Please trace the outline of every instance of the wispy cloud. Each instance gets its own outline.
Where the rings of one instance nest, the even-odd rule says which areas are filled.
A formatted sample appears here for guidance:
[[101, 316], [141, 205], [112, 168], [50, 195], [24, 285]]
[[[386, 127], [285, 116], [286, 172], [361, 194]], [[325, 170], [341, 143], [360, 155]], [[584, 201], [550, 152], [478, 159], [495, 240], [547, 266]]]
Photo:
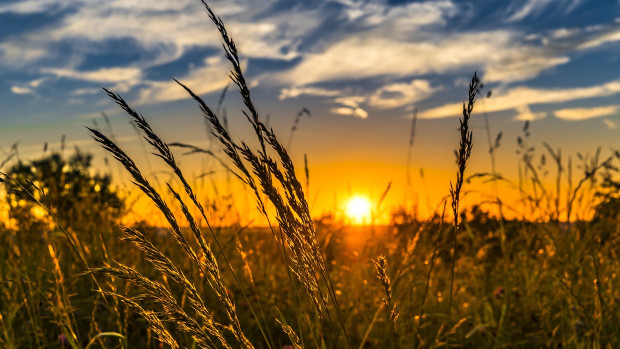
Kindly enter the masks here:
[[[502, 91], [495, 91], [492, 97], [485, 100], [484, 107], [487, 112], [494, 112], [508, 110], [518, 110], [527, 106], [542, 104], [552, 104], [597, 97], [604, 97], [614, 95], [620, 93], [620, 80], [614, 80], [601, 85], [585, 87], [558, 89], [549, 89], [522, 87], [518, 87]], [[424, 111], [419, 114], [419, 118], [438, 118], [452, 116], [456, 115], [462, 107], [460, 103], [451, 103]]]
[[339, 90], [329, 89], [314, 87], [307, 87], [304, 86], [300, 87], [283, 88], [280, 93], [279, 98], [281, 100], [292, 98], [296, 98], [302, 96], [317, 96], [328, 97], [341, 96], [343, 93]]
[[380, 88], [373, 94], [369, 98], [368, 102], [371, 106], [383, 109], [387, 109], [401, 107], [406, 105], [410, 105], [421, 100], [428, 98], [435, 92], [442, 88], [432, 87], [429, 81], [425, 80], [417, 79], [407, 83], [399, 83], [389, 84]]
[[606, 106], [586, 108], [572, 108], [562, 109], [554, 111], [554, 116], [561, 119], [567, 120], [576, 121], [611, 115], [616, 114], [620, 111], [620, 106], [614, 105], [610, 106]]
[[[571, 62], [573, 56], [620, 40], [620, 23], [602, 23], [592, 26], [568, 26], [533, 32], [517, 24], [551, 13], [561, 16], [584, 5], [580, 0], [510, 1], [494, 23], [480, 24], [475, 14], [479, 5], [447, 0], [416, 2], [394, 5], [386, 1], [335, 0], [284, 6], [282, 1], [213, 0], [212, 5], [224, 19], [248, 65], [255, 67], [268, 62], [269, 71], [249, 77], [280, 91], [279, 100], [307, 96], [320, 96], [339, 114], [366, 116], [375, 109], [402, 108], [435, 95], [441, 89], [432, 76], [469, 74], [474, 69], [484, 72], [485, 83], [500, 83], [506, 88], [487, 101], [488, 111], [513, 109], [523, 118], [542, 117], [540, 113], [531, 113], [530, 107], [535, 104], [555, 103], [587, 97], [582, 94], [573, 95], [522, 86], [510, 90], [511, 85], [527, 81]], [[23, 0], [0, 5], [0, 13], [25, 15], [38, 14], [57, 15], [56, 20], [21, 30], [4, 38], [0, 46], [0, 73], [8, 70], [41, 75], [75, 83], [67, 94], [87, 98], [95, 84], [105, 84], [121, 92], [129, 91], [136, 94], [142, 103], [157, 103], [186, 98], [173, 81], [162, 81], [162, 72], [174, 65], [177, 77], [192, 85], [200, 94], [219, 90], [228, 82], [226, 64], [221, 62], [221, 40], [210, 24], [200, 2], [193, 0], [162, 0], [146, 2], [142, 0]], [[429, 110], [419, 116], [440, 117], [455, 114], [452, 105]], [[34, 93], [39, 87], [17, 82], [11, 84], [13, 93]], [[106, 54], [115, 56], [112, 64], [96, 57]], [[355, 100], [357, 104], [342, 104], [344, 100]]]
[[[497, 56], [498, 48], [505, 47], [511, 43], [511, 36], [509, 32], [498, 31], [491, 33], [477, 33], [463, 34], [449, 38], [437, 37], [435, 43], [425, 42], [401, 42], [388, 37], [365, 37], [355, 36], [345, 39], [330, 46], [320, 53], [310, 53], [305, 56], [302, 62], [289, 71], [284, 71], [277, 77], [279, 81], [285, 84], [310, 84], [333, 81], [370, 78], [388, 75], [395, 78], [432, 73], [455, 71], [465, 66], [474, 67], [493, 53]], [[471, 42], [478, 42], [476, 46], [472, 48]]]
[[[225, 63], [222, 59], [215, 60], [207, 59], [202, 66], [193, 69], [185, 75], [177, 78], [182, 83], [189, 87], [197, 94], [204, 94], [221, 90], [231, 81], [227, 74]], [[183, 89], [175, 82], [171, 81], [148, 81], [144, 82], [145, 86], [141, 89], [138, 104], [147, 104], [178, 100], [187, 98], [187, 92]], [[247, 67], [247, 60], [241, 64]], [[210, 82], [205, 84], [204, 81]]]
[[101, 91], [101, 89], [97, 88], [78, 88], [80, 89], [73, 90], [71, 93], [72, 96], [81, 96], [94, 94], [102, 92]]
[[[331, 99], [333, 103], [341, 105], [342, 107], [354, 110], [360, 108], [364, 105], [379, 109], [391, 109], [406, 106], [410, 106], [414, 103], [430, 97], [435, 92], [441, 89], [441, 87], [433, 87], [429, 81], [420, 79], [415, 79], [409, 82], [390, 83], [379, 87], [373, 91], [363, 92], [353, 94], [348, 90], [329, 89], [314, 87], [295, 87], [282, 89], [279, 98], [280, 100], [304, 96], [335, 97]], [[344, 112], [340, 109], [338, 114], [352, 115], [356, 113]], [[369, 114], [366, 111], [364, 118]]]
[[450, 73], [478, 68], [484, 71], [486, 82], [500, 82], [504, 83], [527, 80], [536, 77], [542, 72], [570, 62], [569, 53], [600, 46], [605, 43], [620, 40], [620, 25], [609, 25], [589, 30], [574, 30], [554, 31], [533, 36], [511, 29], [463, 32], [446, 35], [445, 30], [423, 32], [419, 39], [414, 35], [406, 39], [386, 34], [381, 30], [374, 30], [354, 36], [346, 36], [318, 51], [305, 53], [300, 64], [277, 75], [277, 81], [286, 84], [306, 85], [336, 81], [362, 79], [383, 76], [398, 78], [409, 76], [418, 76], [435, 73]]
[[515, 109], [517, 113], [515, 117], [516, 120], [523, 121], [531, 121], [545, 118], [548, 114], [545, 112], [532, 112], [529, 106], [527, 105], [523, 105], [516, 108]]
[[343, 106], [345, 107], [340, 107], [331, 109], [330, 111], [335, 114], [349, 116], [353, 116], [359, 118], [364, 119], [368, 117], [368, 112], [363, 109], [359, 107], [349, 107]]
[[364, 109], [362, 108], [362, 104], [366, 101], [366, 97], [360, 96], [350, 96], [346, 97], [341, 97], [334, 100], [335, 103], [340, 105], [339, 107], [333, 108], [330, 111], [335, 114], [343, 115], [352, 116], [364, 119], [368, 117], [369, 113]]
[[19, 95], [26, 94], [34, 94], [34, 92], [31, 88], [20, 86], [11, 86], [11, 92], [13, 92], [15, 94], [21, 94]]
[[133, 67], [114, 67], [112, 68], [104, 68], [88, 71], [78, 71], [67, 69], [60, 69], [48, 68], [42, 69], [42, 72], [59, 77], [86, 81], [90, 82], [105, 83], [132, 82], [137, 83], [140, 79], [142, 75], [141, 69]]
[[534, 14], [538, 13], [548, 6], [553, 3], [553, 0], [527, 0], [524, 4], [513, 13], [505, 20], [508, 22], [513, 22], [522, 20], [528, 16]]
[[0, 13], [6, 13], [27, 14], [40, 13], [48, 11], [54, 8], [60, 7], [63, 3], [59, 1], [55, 0], [21, 0], [23, 1], [14, 2], [6, 4], [0, 4]]
[[521, 21], [529, 17], [537, 17], [541, 15], [543, 11], [550, 10], [565, 15], [576, 9], [583, 0], [528, 0], [526, 1], [514, 1], [513, 6], [509, 6], [506, 21], [509, 22], [514, 22]]
[[11, 91], [15, 94], [34, 94], [36, 93], [36, 89], [40, 87], [41, 85], [47, 81], [47, 78], [40, 78], [38, 79], [32, 80], [24, 84], [20, 85], [15, 85], [11, 86]]
[[617, 128], [617, 126], [615, 122], [608, 119], [603, 119], [603, 122], [606, 127], [610, 130], [613, 130]]
[[4, 65], [10, 67], [10, 68], [23, 67], [48, 55], [48, 51], [43, 46], [29, 45], [24, 42], [20, 43], [17, 39], [16, 41], [9, 41], [0, 43], [0, 58], [2, 58], [0, 65]]

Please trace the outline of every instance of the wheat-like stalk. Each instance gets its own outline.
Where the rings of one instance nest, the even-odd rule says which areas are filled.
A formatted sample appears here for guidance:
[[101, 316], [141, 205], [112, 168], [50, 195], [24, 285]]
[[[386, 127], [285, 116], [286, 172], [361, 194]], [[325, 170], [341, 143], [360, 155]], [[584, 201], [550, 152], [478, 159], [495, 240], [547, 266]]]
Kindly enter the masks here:
[[[218, 264], [210, 248], [203, 239], [196, 222], [178, 193], [169, 187], [180, 206], [186, 219], [190, 222], [190, 229], [202, 250], [202, 258], [196, 253], [182, 233], [176, 217], [158, 192], [142, 174], [131, 158], [113, 142], [97, 130], [89, 129], [94, 138], [98, 142], [118, 160], [134, 179], [134, 183], [153, 201], [169, 223], [173, 236], [189, 257], [207, 278], [209, 284], [216, 294], [220, 303], [224, 308], [233, 333], [239, 344], [245, 348], [253, 348], [253, 346], [245, 336], [237, 317], [235, 307], [221, 278]], [[196, 312], [206, 323], [213, 322], [196, 292], [191, 292], [192, 288], [185, 277], [177, 272], [181, 272], [153, 246], [137, 232], [125, 229], [125, 234], [129, 234], [129, 240], [133, 242], [147, 255], [147, 259], [161, 272], [170, 276], [178, 283], [189, 288], [192, 301]], [[157, 137], [142, 117], [140, 128], [146, 133], [150, 143], [161, 151], [161, 157], [182, 176], [167, 145]], [[115, 99], [128, 113], [140, 116], [127, 106], [121, 98], [115, 95]], [[210, 334], [223, 338], [218, 329], [214, 327]], [[197, 336], [197, 342], [206, 343], [202, 337]], [[105, 269], [108, 274], [114, 275], [113, 270]], [[184, 328], [190, 325], [185, 324]]]
[[[450, 193], [452, 198], [453, 222], [453, 257], [450, 282], [450, 293], [448, 306], [449, 320], [452, 308], [454, 281], [454, 275], [456, 266], [457, 250], [457, 238], [459, 227], [459, 212], [460, 196], [464, 178], [464, 174], [468, 160], [471, 155], [472, 145], [472, 133], [469, 128], [469, 121], [472, 114], [477, 93], [479, 89], [479, 80], [475, 72], [469, 86], [468, 100], [467, 104], [463, 103], [463, 118], [459, 119], [460, 123], [460, 140], [458, 149], [455, 153], [457, 166], [456, 179], [455, 183], [450, 182]], [[448, 346], [449, 340], [446, 338], [446, 347]]]
[[[268, 129], [261, 120], [251, 98], [251, 94], [242, 71], [236, 45], [228, 33], [222, 20], [214, 13], [206, 2], [202, 1], [210, 17], [220, 32], [226, 57], [232, 65], [231, 79], [238, 88], [246, 108], [243, 112], [253, 128], [259, 144], [259, 149], [255, 150], [244, 141], [238, 143], [232, 140], [227, 130], [222, 125], [218, 117], [199, 96], [192, 92], [190, 88], [177, 81], [197, 103], [212, 127], [214, 135], [220, 142], [225, 152], [239, 172], [237, 176], [252, 189], [255, 194], [259, 210], [268, 218], [261, 193], [265, 195], [276, 210], [276, 217], [282, 233], [282, 244], [286, 244], [291, 252], [292, 269], [308, 293], [320, 318], [333, 329], [334, 323], [330, 308], [335, 310], [338, 321], [348, 344], [348, 338], [340, 312], [332, 282], [326, 268], [325, 261], [319, 246], [308, 204], [305, 198], [302, 185], [297, 178], [294, 166], [286, 150], [279, 141], [272, 129]], [[272, 158], [270, 152], [276, 153], [277, 159]], [[283, 255], [287, 251], [283, 247]], [[325, 290], [319, 285], [324, 284]]]
[[[189, 334], [201, 348], [211, 348], [215, 347], [212, 336], [219, 339], [222, 347], [227, 348], [231, 348], [215, 322], [199, 321], [185, 311], [168, 288], [159, 282], [151, 280], [134, 269], [118, 262], [116, 267], [104, 267], [91, 269], [91, 273], [103, 273], [129, 282], [132, 284], [141, 288], [146, 292], [140, 299], [152, 302], [159, 305], [163, 310], [157, 316], [162, 322], [167, 321], [174, 323], [178, 330]], [[150, 327], [157, 333], [157, 328]]]
[[[222, 36], [225, 54], [232, 65], [231, 78], [240, 91], [246, 110], [244, 114], [253, 127], [260, 145], [256, 151], [244, 141], [234, 142], [225, 127], [221, 124], [218, 117], [201, 98], [184, 85], [177, 81], [199, 105], [212, 129], [214, 135], [222, 145], [225, 153], [239, 172], [232, 172], [254, 191], [260, 211], [268, 218], [267, 212], [261, 194], [265, 195], [276, 210], [276, 217], [282, 233], [280, 243], [286, 260], [286, 245], [291, 252], [290, 259], [292, 269], [308, 293], [325, 328], [334, 328], [333, 313], [334, 309], [348, 344], [348, 340], [330, 276], [317, 240], [316, 233], [302, 186], [296, 176], [294, 166], [286, 150], [281, 144], [272, 130], [267, 128], [260, 120], [241, 68], [236, 45], [227, 32], [222, 20], [202, 1], [210, 17]], [[175, 239], [194, 263], [206, 276], [208, 281], [224, 308], [235, 338], [242, 347], [251, 348], [251, 344], [244, 335], [237, 317], [235, 308], [221, 279], [217, 261], [205, 240], [196, 221], [178, 193], [169, 184], [168, 186], [189, 224], [190, 231], [200, 247], [201, 256], [195, 251], [182, 233], [176, 217], [157, 191], [142, 174], [131, 158], [124, 153], [115, 143], [96, 129], [89, 129], [95, 139], [121, 163], [133, 178], [134, 182], [155, 204], [169, 223]], [[194, 192], [177, 164], [168, 144], [164, 142], [150, 126], [144, 117], [136, 111], [119, 95], [104, 89], [108, 96], [122, 108], [133, 120], [147, 142], [157, 150], [156, 155], [164, 161], [180, 181], [187, 195], [200, 212], [237, 282], [241, 286], [218, 240], [210, 226], [206, 215]], [[208, 314], [197, 293], [193, 292], [186, 278], [153, 246], [137, 232], [125, 229], [125, 234], [147, 255], [147, 259], [163, 273], [182, 285], [189, 287], [194, 310], [204, 320], [208, 320]], [[104, 270], [109, 273], [119, 273], [117, 268]], [[269, 152], [274, 152], [277, 157], [273, 159]]]
[[390, 320], [390, 324], [394, 335], [396, 345], [400, 346], [400, 341], [399, 336], [397, 330], [396, 322], [399, 316], [396, 306], [393, 300], [391, 280], [387, 274], [387, 269], [388, 265], [387, 260], [385, 256], [381, 255], [377, 259], [373, 261], [376, 271], [376, 276], [379, 281], [380, 282], [384, 292], [384, 296], [383, 301]]

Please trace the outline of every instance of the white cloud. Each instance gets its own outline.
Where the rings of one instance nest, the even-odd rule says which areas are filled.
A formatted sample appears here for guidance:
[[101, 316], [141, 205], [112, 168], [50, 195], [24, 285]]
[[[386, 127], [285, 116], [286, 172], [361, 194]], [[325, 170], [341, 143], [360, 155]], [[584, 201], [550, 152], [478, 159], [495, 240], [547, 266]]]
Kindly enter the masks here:
[[[351, 1], [344, 1], [355, 14], [349, 14], [349, 20], [369, 25], [372, 29], [352, 35], [335, 36], [335, 40], [314, 47], [302, 57], [301, 63], [289, 70], [275, 75], [274, 79], [281, 84], [309, 85], [332, 81], [346, 81], [377, 77], [397, 78], [418, 76], [433, 73], [442, 74], [466, 70], [479, 69], [485, 73], [485, 82], [500, 82], [504, 83], [528, 80], [543, 72], [570, 62], [570, 53], [587, 48], [597, 47], [607, 42], [620, 40], [620, 31], [612, 25], [599, 26], [590, 28], [563, 28], [535, 35], [530, 35], [515, 29], [458, 32], [447, 35], [444, 20], [454, 15], [456, 6], [449, 2], [440, 2], [443, 6], [435, 6], [425, 22], [436, 26], [427, 28], [420, 25], [412, 27], [391, 24], [385, 19], [404, 20], [415, 16], [399, 17], [391, 12], [402, 10], [401, 7], [393, 7], [387, 12], [375, 8], [380, 5]], [[541, 2], [531, 1], [518, 12], [525, 16], [537, 13], [552, 3], [548, 0]], [[572, 10], [579, 4], [578, 0], [563, 0], [563, 9]]]
[[20, 85], [15, 85], [11, 86], [11, 91], [16, 94], [35, 94], [37, 88], [47, 81], [47, 78], [43, 77], [38, 79], [32, 80], [24, 84]]
[[280, 100], [295, 98], [306, 95], [314, 96], [331, 97], [338, 96], [342, 95], [342, 91], [337, 90], [333, 90], [315, 87], [308, 87], [303, 86], [297, 87], [285, 88], [281, 90], [279, 97]]
[[530, 15], [538, 13], [548, 6], [554, 2], [553, 0], [528, 0], [523, 6], [510, 16], [506, 21], [510, 22], [514, 22], [522, 20]]
[[608, 119], [603, 119], [603, 122], [608, 129], [613, 130], [617, 128], [617, 126], [615, 122]]
[[607, 43], [613, 42], [620, 41], [620, 29], [615, 31], [611, 31], [599, 36], [596, 36], [591, 39], [586, 41], [578, 46], [579, 50], [589, 49], [597, 47]]
[[59, 7], [63, 4], [56, 0], [22, 0], [14, 3], [0, 5], [0, 13], [32, 14], [45, 12], [55, 7]]
[[465, 33], [448, 36], [443, 35], [429, 38], [425, 41], [400, 41], [388, 36], [352, 36], [335, 43], [321, 52], [307, 54], [301, 63], [290, 70], [277, 75], [277, 81], [287, 84], [311, 84], [339, 80], [357, 80], [367, 78], [388, 76], [395, 78], [432, 73], [445, 73], [468, 69], [484, 68], [486, 82], [500, 81], [504, 82], [526, 80], [536, 76], [542, 71], [569, 62], [568, 56], [556, 56], [554, 50], [541, 46], [519, 43], [518, 33], [502, 30], [496, 31]]
[[333, 102], [352, 108], [356, 108], [366, 101], [367, 98], [363, 96], [343, 96], [345, 97], [336, 98]]
[[555, 117], [566, 120], [576, 121], [594, 118], [603, 116], [607, 116], [618, 113], [620, 110], [619, 106], [614, 105], [612, 106], [607, 106], [587, 108], [571, 108], [558, 110], [554, 111]]
[[0, 44], [0, 57], [1, 59], [0, 64], [17, 67], [21, 67], [40, 59], [46, 56], [48, 52], [46, 50], [43, 46], [36, 47], [32, 45], [28, 45], [26, 42], [12, 41], [8, 41]]
[[[182, 77], [176, 79], [188, 87], [194, 92], [199, 95], [221, 90], [230, 82], [227, 68], [224, 61], [220, 60], [219, 64], [215, 65], [211, 65], [207, 64], [197, 68], [192, 69], [189, 73]], [[174, 81], [144, 81], [145, 86], [140, 92], [138, 104], [144, 104], [165, 102], [188, 98], [187, 92]], [[247, 62], [242, 62], [243, 67], [247, 65]]]
[[429, 25], [443, 24], [446, 17], [450, 17], [456, 14], [458, 10], [457, 6], [451, 1], [415, 2], [404, 5], [396, 6], [387, 6], [383, 3], [378, 2], [354, 1], [338, 1], [347, 7], [345, 14], [350, 22], [355, 22], [367, 27], [387, 26], [393, 34], [405, 31], [409, 32], [414, 29]]
[[569, 63], [569, 57], [556, 57], [540, 56], [540, 53], [532, 52], [528, 53], [529, 49], [525, 48], [514, 53], [511, 57], [511, 59], [504, 62], [499, 61], [488, 65], [485, 71], [484, 77], [487, 82], [506, 82], [527, 80], [536, 77], [541, 72], [559, 65]]
[[[75, 12], [63, 18], [62, 22], [53, 29], [41, 34], [51, 41], [56, 42], [80, 40], [82, 44], [96, 43], [112, 39], [134, 39], [137, 44], [150, 51], [152, 56], [146, 64], [155, 65], [176, 60], [192, 47], [209, 47], [220, 48], [221, 38], [210, 22], [201, 2], [190, 0], [177, 0], [140, 1], [134, 0], [85, 1]], [[292, 59], [299, 55], [296, 47], [303, 34], [318, 26], [321, 22], [318, 13], [291, 13], [267, 16], [258, 21], [250, 17], [261, 7], [254, 4], [227, 1], [211, 5], [223, 19], [245, 57]]]
[[365, 119], [368, 117], [368, 112], [361, 108], [357, 107], [348, 107], [344, 106], [346, 107], [340, 107], [331, 109], [330, 111], [335, 114], [343, 115], [348, 116], [353, 116], [358, 118]]
[[396, 83], [387, 85], [380, 88], [372, 95], [370, 97], [368, 101], [371, 106], [383, 109], [389, 109], [408, 105], [427, 98], [440, 89], [432, 87], [428, 81], [419, 79], [415, 79], [409, 83]]
[[11, 86], [11, 92], [13, 92], [15, 94], [34, 94], [34, 92], [31, 88], [27, 87], [19, 86]]
[[47, 81], [47, 78], [43, 77], [43, 78], [36, 79], [29, 82], [28, 81], [28, 85], [34, 88], [36, 88], [40, 87], [43, 83]]
[[529, 107], [530, 106], [524, 105], [516, 108], [517, 115], [515, 117], [516, 120], [523, 121], [531, 121], [541, 119], [546, 117], [547, 113], [545, 112], [532, 112]]
[[508, 17], [505, 22], [517, 22], [529, 17], [537, 16], [541, 15], [543, 11], [548, 10], [555, 11], [555, 13], [559, 13], [565, 15], [575, 10], [583, 0], [527, 0], [525, 3], [520, 0], [515, 2], [518, 6], [510, 6], [508, 12]]
[[51, 74], [59, 77], [101, 83], [116, 83], [120, 82], [131, 83], [136, 83], [141, 79], [142, 75], [141, 69], [134, 67], [116, 67], [112, 68], [104, 68], [88, 71], [77, 71], [69, 69], [64, 69], [46, 68], [42, 69], [43, 73]]
[[[506, 91], [495, 91], [492, 97], [485, 100], [485, 108], [487, 112], [492, 112], [522, 108], [524, 106], [528, 106], [540, 104], [551, 104], [583, 99], [598, 97], [604, 97], [614, 95], [620, 93], [620, 80], [615, 80], [604, 84], [595, 86], [558, 89], [546, 89], [523, 87], [518, 87], [510, 89]], [[451, 103], [424, 111], [419, 114], [419, 118], [438, 118], [458, 115], [462, 107], [462, 103]]]
[[343, 97], [335, 98], [334, 102], [340, 105], [339, 107], [333, 108], [330, 111], [335, 114], [343, 115], [352, 116], [364, 119], [368, 117], [368, 112], [360, 106], [368, 99], [363, 96], [347, 96]]
[[[312, 7], [301, 3], [284, 11], [273, 11], [275, 0], [259, 2], [251, 0], [213, 0], [211, 6], [224, 20], [238, 46], [242, 57], [276, 59], [299, 63], [259, 77], [261, 83], [267, 82], [280, 89], [280, 99], [294, 98], [304, 95], [352, 98], [350, 89], [337, 90], [321, 87], [320, 83], [371, 79], [384, 80], [384, 86], [373, 92], [354, 90], [355, 96], [365, 99], [359, 105], [383, 109], [400, 107], [429, 97], [439, 89], [424, 84], [426, 74], [444, 74], [478, 69], [484, 72], [484, 82], [511, 82], [527, 80], [570, 61], [570, 54], [576, 50], [589, 49], [620, 40], [620, 31], [611, 24], [588, 28], [566, 28], [530, 35], [514, 27], [456, 31], [448, 25], [457, 16], [464, 18], [472, 14], [472, 8], [450, 0], [416, 2], [395, 6], [376, 1], [336, 0], [344, 9], [332, 31], [325, 30], [327, 3]], [[51, 10], [71, 8], [57, 22], [7, 38], [0, 46], [0, 65], [25, 67], [29, 65], [47, 74], [70, 79], [113, 85], [114, 89], [121, 92], [140, 89], [141, 101], [167, 101], [185, 97], [174, 82], [148, 81], [145, 69], [176, 61], [190, 50], [198, 48], [214, 48], [221, 51], [221, 39], [198, 0], [22, 0], [14, 3], [0, 5], [0, 13], [45, 13]], [[139, 52], [139, 57], [121, 67], [104, 66], [87, 71], [80, 68], [91, 52], [114, 39], [129, 39], [124, 45], [133, 52]], [[207, 62], [205, 66], [193, 67], [182, 79], [204, 93], [221, 89], [227, 82], [227, 67], [216, 62]], [[549, 0], [530, 0], [506, 7], [511, 21], [517, 21], [555, 8], [556, 2]], [[579, 5], [580, 0], [560, 0], [557, 8], [569, 12]], [[89, 89], [79, 86], [72, 94], [77, 95], [88, 94]], [[50, 58], [67, 58], [68, 62], [52, 64]], [[507, 109], [516, 109], [529, 103], [512, 103]], [[67, 45], [74, 47], [69, 58], [64, 51]], [[114, 49], [122, 52], [125, 48], [119, 43]]]
[[364, 103], [372, 107], [382, 109], [391, 109], [410, 105], [416, 102], [427, 98], [441, 88], [432, 87], [428, 81], [420, 79], [415, 79], [409, 82], [397, 83], [389, 83], [371, 92], [354, 94], [347, 90], [343, 90], [327, 89], [315, 87], [296, 87], [281, 90], [280, 99], [294, 98], [304, 95], [308, 95], [326, 97], [335, 97], [332, 101], [342, 107], [332, 109], [332, 112], [343, 115], [354, 115], [365, 118], [369, 114], [361, 107]]
[[73, 90], [70, 94], [74, 96], [80, 96], [94, 94], [102, 92], [103, 91], [99, 88], [78, 88], [80, 89]]

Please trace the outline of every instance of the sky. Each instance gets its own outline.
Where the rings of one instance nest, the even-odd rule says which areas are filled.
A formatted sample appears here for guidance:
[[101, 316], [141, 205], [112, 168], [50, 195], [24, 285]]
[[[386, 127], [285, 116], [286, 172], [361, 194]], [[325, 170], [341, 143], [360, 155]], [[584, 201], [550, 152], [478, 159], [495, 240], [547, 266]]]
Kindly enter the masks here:
[[[413, 199], [422, 211], [432, 211], [439, 199], [447, 194], [449, 182], [455, 176], [453, 151], [458, 145], [458, 119], [472, 74], [477, 71], [485, 87], [473, 114], [474, 148], [469, 174], [491, 170], [484, 114], [488, 116], [491, 138], [502, 132], [501, 147], [495, 151], [499, 173], [509, 178], [517, 177], [517, 139], [526, 120], [531, 120], [529, 142], [541, 154], [543, 140], [567, 156], [620, 147], [620, 5], [619, 1], [549, 0], [408, 1], [404, 0], [356, 1], [225, 0], [208, 2], [222, 18], [237, 44], [257, 108], [288, 147], [299, 169], [303, 167], [303, 157], [307, 154], [311, 180], [310, 201], [317, 213], [341, 209], [343, 197], [364, 194], [376, 201], [392, 182], [387, 202], [393, 205]], [[0, 5], [0, 147], [5, 155], [16, 141], [22, 158], [41, 157], [43, 142], [56, 149], [63, 134], [68, 144], [104, 157], [83, 127], [97, 125], [111, 132], [124, 147], [143, 160], [142, 166], [157, 166], [157, 159], [147, 160], [142, 147], [126, 116], [103, 94], [102, 86], [120, 94], [152, 123], [166, 141], [216, 147], [207, 135], [198, 109], [171, 78], [181, 80], [215, 107], [223, 89], [230, 82], [219, 35], [198, 0], [3, 0]], [[232, 87], [223, 103], [235, 138], [251, 137], [236, 92]], [[195, 175], [211, 165], [195, 157], [182, 157], [182, 162]], [[413, 110], [418, 111], [412, 155], [408, 147]], [[303, 115], [293, 136], [291, 130], [295, 116], [305, 106], [312, 116]], [[108, 115], [112, 127], [105, 128], [102, 113]], [[413, 184], [405, 184], [408, 172]]]

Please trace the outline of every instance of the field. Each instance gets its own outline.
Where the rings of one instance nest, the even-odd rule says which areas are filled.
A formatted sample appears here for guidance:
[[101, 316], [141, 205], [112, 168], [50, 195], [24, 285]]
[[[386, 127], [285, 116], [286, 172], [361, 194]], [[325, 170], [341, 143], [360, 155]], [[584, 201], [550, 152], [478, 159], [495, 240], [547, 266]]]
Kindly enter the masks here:
[[[408, 206], [393, 212], [389, 223], [357, 225], [330, 216], [312, 217], [307, 200], [308, 167], [293, 163], [285, 146], [256, 111], [233, 38], [217, 15], [205, 4], [212, 21], [221, 35], [226, 56], [231, 66], [232, 90], [238, 89], [255, 140], [239, 140], [230, 134], [225, 121], [182, 81], [176, 81], [196, 104], [217, 140], [223, 164], [233, 179], [243, 183], [266, 224], [247, 226], [221, 217], [230, 200], [206, 201], [175, 158], [176, 151], [189, 145], [166, 143], [139, 112], [114, 91], [104, 91], [132, 119], [150, 152], [168, 167], [170, 181], [147, 177], [112, 137], [96, 127], [89, 128], [90, 136], [132, 177], [129, 185], [149, 199], [164, 221], [160, 227], [143, 220], [121, 226], [122, 217], [130, 211], [131, 198], [118, 196], [111, 174], [93, 175], [90, 155], [54, 153], [29, 163], [9, 157], [2, 163], [3, 204], [8, 216], [0, 231], [0, 348], [455, 348], [620, 348], [620, 285], [618, 173], [620, 154], [583, 156], [576, 170], [556, 151], [545, 144], [545, 153], [551, 161], [537, 164], [534, 151], [526, 145], [529, 123], [525, 124], [520, 144], [521, 182], [512, 185], [520, 192], [521, 208], [508, 207], [495, 186], [490, 202], [464, 206], [462, 200], [472, 180], [486, 180], [488, 188], [507, 180], [495, 173], [469, 174], [467, 166], [472, 151], [494, 151], [492, 139], [474, 143], [470, 123], [482, 85], [475, 73], [470, 81], [460, 121], [455, 153], [454, 179], [445, 186], [446, 197], [431, 216], [421, 220]], [[555, 180], [542, 180], [542, 171], [556, 172]]]

